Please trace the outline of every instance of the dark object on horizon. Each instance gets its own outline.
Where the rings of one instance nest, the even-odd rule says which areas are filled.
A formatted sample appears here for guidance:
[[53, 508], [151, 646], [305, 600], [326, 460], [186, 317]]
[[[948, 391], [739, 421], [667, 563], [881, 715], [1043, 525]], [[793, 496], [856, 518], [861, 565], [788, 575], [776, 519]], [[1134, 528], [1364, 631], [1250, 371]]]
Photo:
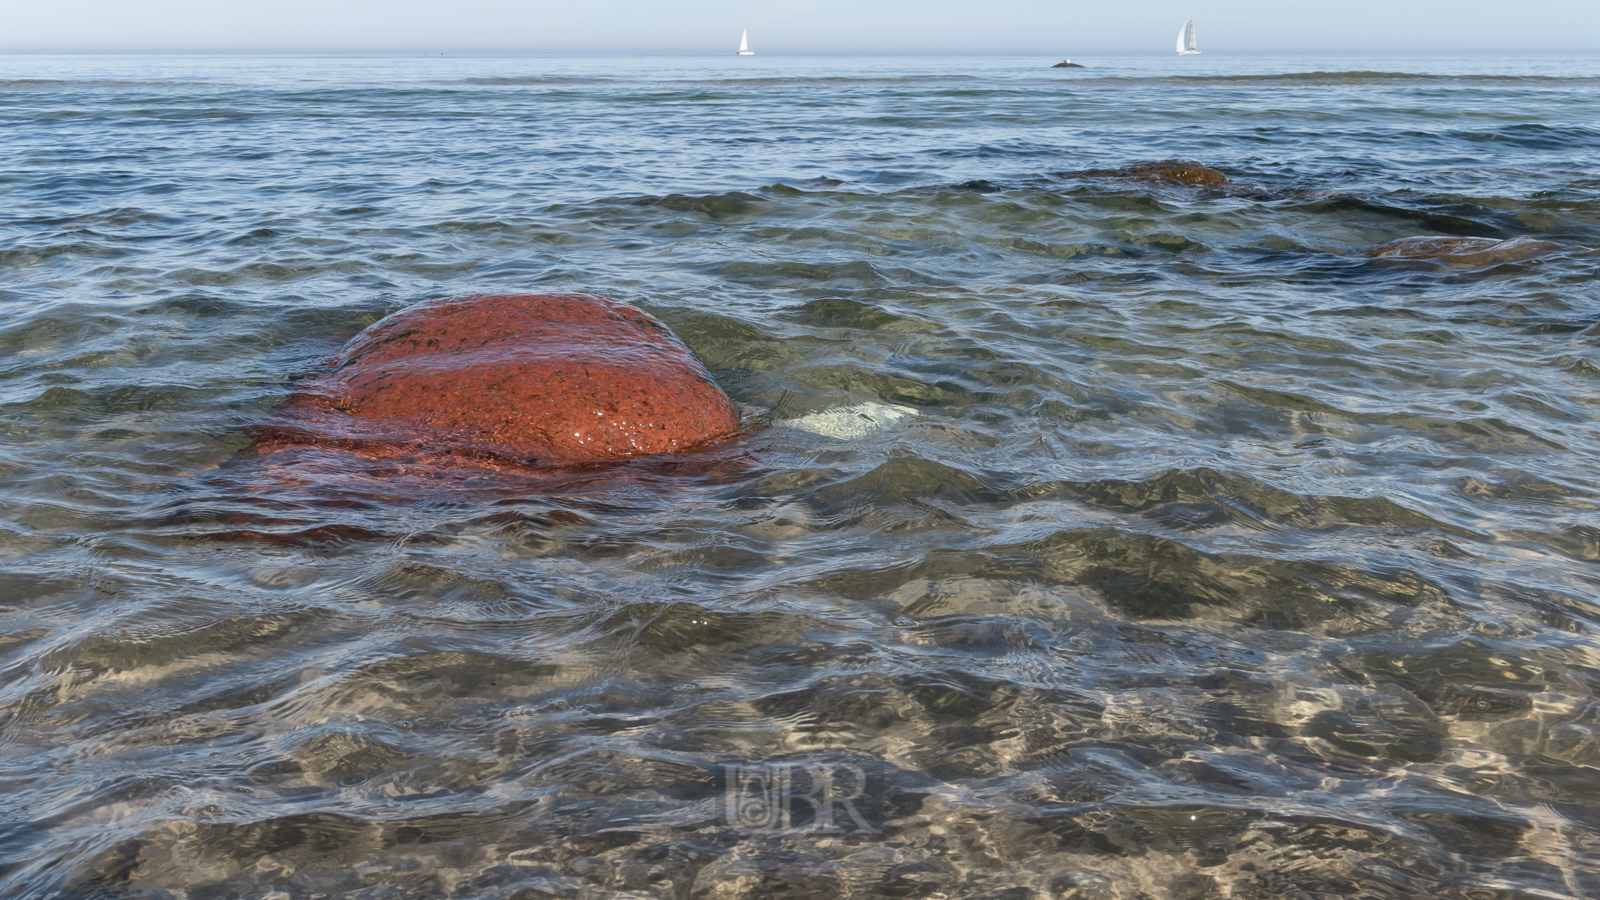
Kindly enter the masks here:
[[1082, 65], [1071, 62], [1070, 58], [1062, 62], [1056, 64], [1051, 68], [1085, 68]]
[[1150, 180], [1171, 180], [1188, 184], [1209, 186], [1229, 183], [1229, 179], [1221, 172], [1194, 161], [1184, 160], [1167, 160], [1154, 162], [1140, 163], [1114, 169], [1097, 169], [1075, 173], [1081, 177], [1097, 177], [1134, 178]]

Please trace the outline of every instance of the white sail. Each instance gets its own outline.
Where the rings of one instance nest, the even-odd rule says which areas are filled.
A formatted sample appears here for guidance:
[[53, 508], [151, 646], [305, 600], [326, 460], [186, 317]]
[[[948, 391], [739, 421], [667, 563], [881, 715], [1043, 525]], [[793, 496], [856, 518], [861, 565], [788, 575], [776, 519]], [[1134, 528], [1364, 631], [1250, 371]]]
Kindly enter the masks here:
[[754, 55], [753, 51], [750, 50], [748, 44], [748, 29], [745, 29], [742, 34], [738, 55]]
[[1180, 30], [1177, 41], [1177, 54], [1182, 55], [1200, 55], [1196, 45], [1196, 32], [1194, 20], [1191, 16]]

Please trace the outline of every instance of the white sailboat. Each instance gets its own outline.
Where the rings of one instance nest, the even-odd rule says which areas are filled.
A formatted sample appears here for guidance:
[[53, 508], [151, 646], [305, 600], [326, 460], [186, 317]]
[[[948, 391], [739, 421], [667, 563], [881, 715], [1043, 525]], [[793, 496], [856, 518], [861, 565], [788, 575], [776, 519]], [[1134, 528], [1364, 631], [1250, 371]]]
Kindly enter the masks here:
[[1178, 55], [1200, 55], [1201, 51], [1196, 48], [1196, 32], [1194, 20], [1191, 16], [1180, 30], [1177, 40], [1176, 48]]
[[745, 29], [742, 34], [740, 46], [737, 55], [754, 55], [754, 51], [749, 49], [748, 40], [748, 29]]

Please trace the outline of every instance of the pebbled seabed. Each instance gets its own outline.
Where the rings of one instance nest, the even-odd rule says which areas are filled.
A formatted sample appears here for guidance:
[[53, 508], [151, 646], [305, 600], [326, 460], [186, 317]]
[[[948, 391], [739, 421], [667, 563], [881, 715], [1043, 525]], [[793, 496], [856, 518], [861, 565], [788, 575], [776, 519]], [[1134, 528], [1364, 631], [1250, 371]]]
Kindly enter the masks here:
[[[0, 69], [0, 518], [0, 892], [35, 898], [567, 897], [1582, 898], [1600, 895], [1600, 464], [1600, 256], [1600, 68], [1591, 60], [1112, 60], [1060, 74], [1046, 60], [10, 59]], [[643, 308], [675, 330], [740, 406], [752, 435], [727, 460], [576, 469], [557, 479], [500, 474], [425, 490], [370, 471], [296, 487], [230, 463], [256, 428], [357, 331], [411, 303], [466, 293], [599, 293]], [[1208, 187], [1102, 173], [1169, 158], [1196, 160], [1230, 179]], [[1446, 260], [1361, 255], [1413, 238], [1471, 238]]]

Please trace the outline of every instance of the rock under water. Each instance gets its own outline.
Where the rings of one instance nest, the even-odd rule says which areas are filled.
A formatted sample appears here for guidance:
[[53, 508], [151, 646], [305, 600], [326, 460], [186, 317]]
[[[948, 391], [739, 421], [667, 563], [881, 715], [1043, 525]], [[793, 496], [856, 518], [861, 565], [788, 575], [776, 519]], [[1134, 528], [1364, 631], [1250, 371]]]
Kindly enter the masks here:
[[1189, 184], [1210, 186], [1230, 183], [1229, 179], [1221, 172], [1194, 161], [1184, 160], [1167, 160], [1134, 164], [1118, 168], [1089, 170], [1076, 173], [1081, 177], [1104, 178], [1131, 178], [1149, 180], [1168, 180]]
[[[408, 533], [407, 510], [444, 499], [535, 502], [540, 497], [557, 504], [533, 517], [571, 515], [570, 506], [608, 495], [639, 496], [693, 480], [704, 483], [744, 477], [753, 459], [733, 438], [740, 433], [738, 409], [686, 347], [661, 322], [631, 306], [584, 294], [467, 296], [423, 303], [390, 316], [357, 335], [324, 369], [301, 381], [295, 394], [254, 430], [252, 444], [216, 470], [204, 473], [168, 518], [174, 524], [214, 524], [214, 538], [290, 545], [397, 538]], [[480, 521], [489, 524], [521, 522], [525, 513], [510, 509]]]
[[600, 297], [572, 294], [465, 296], [417, 304], [374, 324], [351, 341], [324, 372], [302, 383], [300, 392], [264, 425], [248, 455], [303, 454], [307, 448], [353, 451], [369, 458], [427, 457], [545, 466], [614, 462], [697, 449], [736, 433], [739, 425], [738, 409], [690, 352], [664, 324], [638, 309]]
[[1454, 266], [1472, 267], [1524, 261], [1558, 252], [1575, 249], [1564, 245], [1523, 236], [1505, 240], [1477, 237], [1420, 236], [1397, 240], [1354, 255], [1358, 257], [1386, 260], [1407, 261], [1431, 260]]
[[867, 401], [853, 406], [833, 407], [792, 419], [779, 420], [776, 424], [825, 437], [846, 440], [861, 438], [916, 415], [916, 409], [904, 406]]

